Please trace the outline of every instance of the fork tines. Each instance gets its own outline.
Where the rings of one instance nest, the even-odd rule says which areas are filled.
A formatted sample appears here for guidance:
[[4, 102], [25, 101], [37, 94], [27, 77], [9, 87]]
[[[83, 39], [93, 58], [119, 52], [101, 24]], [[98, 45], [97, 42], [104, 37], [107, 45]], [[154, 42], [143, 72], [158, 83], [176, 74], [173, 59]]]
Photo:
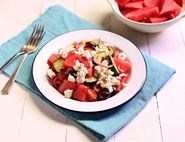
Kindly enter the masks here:
[[37, 46], [40, 42], [44, 36], [45, 34], [44, 30], [44, 26], [42, 25], [36, 24], [34, 27], [33, 31], [29, 40], [27, 44], [28, 45], [30, 45]]

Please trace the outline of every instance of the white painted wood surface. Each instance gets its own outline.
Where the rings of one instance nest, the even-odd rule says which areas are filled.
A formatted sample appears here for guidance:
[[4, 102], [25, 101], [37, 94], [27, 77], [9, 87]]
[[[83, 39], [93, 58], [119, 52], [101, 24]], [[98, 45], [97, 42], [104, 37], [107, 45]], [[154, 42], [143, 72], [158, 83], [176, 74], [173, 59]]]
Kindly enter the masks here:
[[[18, 33], [27, 26], [45, 10], [49, 6], [55, 4], [60, 4], [81, 17], [98, 26], [100, 26], [108, 30], [119, 34], [129, 39], [142, 50], [149, 53], [154, 57], [163, 62], [176, 69], [178, 71], [159, 92], [151, 100], [141, 113], [137, 116], [131, 122], [112, 137], [108, 142], [185, 142], [185, 91], [184, 87], [185, 81], [185, 60], [185, 19], [182, 20], [177, 24], [162, 33], [156, 34], [146, 34], [135, 31], [125, 26], [114, 17], [112, 13], [111, 8], [106, 0], [93, 1], [81, 0], [15, 0], [0, 0], [0, 44], [6, 41], [10, 38]], [[9, 96], [4, 96], [0, 95], [0, 142], [42, 142], [40, 141], [49, 142], [91, 142], [97, 141], [96, 139], [82, 130], [73, 122], [68, 118], [58, 112], [34, 95], [16, 84], [15, 83]], [[1, 90], [8, 78], [4, 75], [0, 73], [0, 88]]]

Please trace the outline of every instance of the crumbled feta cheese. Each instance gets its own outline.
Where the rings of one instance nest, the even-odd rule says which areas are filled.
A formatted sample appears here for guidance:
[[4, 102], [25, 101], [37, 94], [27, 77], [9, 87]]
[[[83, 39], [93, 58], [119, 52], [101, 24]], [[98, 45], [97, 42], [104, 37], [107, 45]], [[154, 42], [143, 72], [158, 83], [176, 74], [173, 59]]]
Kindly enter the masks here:
[[76, 79], [78, 83], [83, 83], [85, 81], [85, 77], [77, 76], [77, 78]]
[[107, 88], [109, 92], [109, 93], [113, 92], [113, 88], [112, 85], [107, 83], [107, 84], [104, 85], [104, 88]]
[[67, 98], [71, 98], [73, 93], [73, 90], [68, 89], [64, 91], [64, 96]]
[[97, 52], [101, 51], [100, 50], [100, 49], [97, 45], [95, 48], [96, 53]]
[[109, 61], [105, 60], [100, 63], [103, 65], [108, 66], [108, 62]]
[[71, 47], [65, 48], [60, 48], [58, 52], [61, 56], [61, 57], [65, 59], [68, 55], [69, 52], [73, 50], [74, 50], [74, 48], [70, 46]]
[[88, 58], [86, 59], [91, 59], [92, 57], [91, 52], [87, 50], [85, 50], [82, 55], [82, 56]]
[[122, 52], [118, 54], [118, 58], [124, 60], [128, 57], [127, 56], [124, 52]]
[[94, 68], [97, 73], [97, 74], [101, 74], [100, 73], [105, 71], [107, 69], [105, 67], [99, 66], [95, 66]]
[[89, 63], [92, 68], [93, 66], [93, 64], [91, 60]]
[[99, 85], [103, 88], [109, 89], [108, 90], [110, 93], [113, 92], [113, 86], [118, 85], [120, 85], [120, 77], [111, 76], [115, 73], [113, 72], [112, 71], [107, 69], [108, 70], [101, 71], [99, 75], [99, 79], [97, 83], [97, 84], [101, 84]]
[[114, 77], [112, 77], [111, 80], [111, 84], [114, 85], [120, 85], [120, 80], [118, 78]]
[[80, 63], [79, 60], [76, 60], [75, 65], [74, 64], [73, 69], [77, 71], [82, 70], [80, 69], [84, 67], [84, 64]]
[[105, 70], [101, 72], [100, 73], [101, 76], [111, 76], [115, 73], [114, 72], [108, 69]]
[[56, 76], [56, 74], [51, 70], [53, 69], [48, 69], [46, 73], [48, 77], [52, 79], [52, 78]]
[[64, 50], [64, 48], [60, 48], [58, 51], [59, 54], [62, 55]]
[[84, 50], [84, 46], [86, 45], [81, 44], [83, 45], [79, 45], [81, 46], [76, 50], [75, 51], [76, 54], [83, 55], [81, 56], [88, 58], [86, 59], [90, 59], [96, 55], [96, 51], [94, 51]]
[[95, 57], [97, 53], [96, 54], [96, 50], [95, 52], [94, 50], [90, 52], [92, 57]]
[[127, 75], [128, 74], [122, 73], [118, 76], [120, 77], [127, 76]]
[[68, 81], [75, 82], [76, 81], [74, 77], [70, 74], [69, 73], [68, 80]]
[[84, 45], [82, 44], [78, 46], [80, 47], [76, 50], [75, 51], [76, 54], [82, 55], [84, 52]]
[[84, 64], [80, 63], [77, 59], [76, 62], [74, 66], [73, 65], [73, 69], [77, 71], [77, 75], [76, 79], [77, 83], [83, 83], [85, 80], [85, 76], [86, 76], [88, 72], [87, 68], [84, 67]]
[[85, 67], [83, 68], [80, 69], [82, 70], [77, 71], [77, 76], [76, 81], [79, 83], [83, 83], [85, 80], [85, 76], [87, 75], [88, 71]]

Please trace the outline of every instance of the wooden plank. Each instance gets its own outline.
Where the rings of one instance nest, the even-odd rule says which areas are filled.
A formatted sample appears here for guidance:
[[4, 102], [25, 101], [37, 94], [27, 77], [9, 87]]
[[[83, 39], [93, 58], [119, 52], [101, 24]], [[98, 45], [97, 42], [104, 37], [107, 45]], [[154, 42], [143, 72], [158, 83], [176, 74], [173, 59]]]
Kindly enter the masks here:
[[115, 137], [115, 142], [120, 142], [124, 141], [131, 142], [145, 142], [143, 141], [150, 142], [162, 142], [160, 130], [159, 126], [158, 111], [157, 107], [156, 106], [156, 99], [154, 96], [151, 100], [143, 110], [125, 127], [118, 132]]
[[31, 93], [27, 93], [24, 109], [24, 114], [22, 120], [22, 125], [21, 129], [20, 138], [21, 142], [42, 142], [40, 141], [49, 142], [53, 141], [56, 142], [65, 142], [66, 138], [66, 120], [67, 120], [65, 116], [60, 114], [59, 112], [47, 104], [38, 97]]
[[59, 4], [60, 5], [64, 7], [73, 12], [75, 12], [75, 0], [44, 0], [43, 6], [42, 9], [43, 13], [48, 7]]
[[109, 5], [107, 1], [105, 0], [93, 1], [81, 0], [77, 0], [76, 3], [76, 14], [85, 19], [91, 23], [96, 25], [104, 29], [109, 30], [110, 28], [110, 14], [111, 10]]
[[[82, 142], [99, 142], [99, 140], [93, 136], [83, 128], [80, 128], [82, 127], [78, 125], [70, 119], [68, 119], [67, 135], [67, 142], [81, 141]], [[113, 137], [106, 142], [114, 142], [114, 137]]]
[[[66, 117], [62, 115], [57, 111], [53, 108], [44, 102], [39, 98], [33, 94], [28, 92], [26, 95], [27, 95], [27, 97], [25, 103], [24, 110], [21, 127], [20, 136], [20, 141], [23, 142], [34, 142], [32, 141], [38, 142], [43, 141], [47, 142], [54, 141], [65, 141], [66, 139]], [[37, 7], [36, 11], [38, 11], [37, 16], [39, 16], [45, 9], [43, 8], [48, 8], [47, 3], [46, 1], [42, 0], [39, 7]], [[31, 7], [33, 6], [35, 5], [31, 5]], [[31, 13], [27, 13], [30, 14], [31, 16]], [[35, 18], [31, 19], [34, 20], [34, 19]]]
[[184, 18], [179, 22], [180, 26], [179, 24], [180, 28], [181, 36], [184, 44], [185, 46], [185, 25], [184, 27], [185, 22], [185, 18]]
[[[0, 110], [1, 114], [0, 121], [0, 128], [1, 126], [0, 133], [0, 141], [5, 142], [9, 142], [16, 141], [18, 142], [19, 138], [21, 121], [23, 112], [24, 105], [25, 99], [25, 95], [26, 91], [24, 90], [16, 84], [14, 84], [11, 91], [9, 95], [5, 95], [0, 94]], [[4, 84], [8, 79], [8, 78], [1, 74], [0, 75], [0, 90], [2, 89]], [[15, 92], [19, 92], [20, 93], [15, 93]]]
[[[11, 0], [1, 0], [0, 11], [0, 32], [1, 30], [0, 42], [1, 44], [6, 41], [10, 38], [18, 33], [24, 28], [37, 16], [38, 16], [38, 9], [40, 5], [41, 0], [38, 0], [36, 4], [30, 1], [19, 0], [15, 1]], [[15, 83], [13, 86], [9, 95], [5, 96], [0, 95], [0, 113], [1, 111], [0, 124], [1, 127], [0, 132], [0, 141], [9, 142], [15, 141], [19, 141], [21, 121], [23, 113], [24, 108], [25, 96], [26, 91], [21, 88], [20, 86]], [[1, 74], [0, 77], [0, 89], [1, 89], [8, 79], [5, 75]], [[31, 7], [31, 2], [34, 7]], [[31, 15], [27, 14], [31, 12]]]
[[87, 142], [91, 142], [92, 140], [91, 135], [84, 130], [86, 129], [83, 129], [78, 125], [70, 119], [68, 117], [67, 131], [67, 135], [66, 139], [67, 141], [65, 142], [72, 142], [76, 141]]
[[185, 121], [185, 115], [184, 102], [185, 98], [184, 93], [185, 76], [184, 74], [185, 70], [184, 65], [185, 67], [184, 56], [185, 50], [184, 37], [181, 36], [185, 34], [183, 33], [182, 35], [181, 31], [185, 30], [184, 26], [185, 22], [183, 20], [180, 27], [178, 23], [162, 33], [150, 35], [149, 40], [151, 55], [157, 58], [164, 63], [176, 69], [176, 73], [160, 91], [157, 96], [158, 98], [160, 116], [163, 139], [164, 142], [171, 142], [175, 141], [182, 142], [184, 141]]
[[27, 1], [23, 0], [15, 0], [17, 1], [11, 0], [1, 0], [0, 9], [0, 28], [1, 34], [3, 33], [3, 35], [1, 35], [0, 41], [0, 43], [2, 43], [6, 41], [8, 39], [12, 37], [17, 34], [30, 24], [33, 20], [34, 19], [39, 16], [42, 3], [43, 0], [32, 1], [30, 0]]

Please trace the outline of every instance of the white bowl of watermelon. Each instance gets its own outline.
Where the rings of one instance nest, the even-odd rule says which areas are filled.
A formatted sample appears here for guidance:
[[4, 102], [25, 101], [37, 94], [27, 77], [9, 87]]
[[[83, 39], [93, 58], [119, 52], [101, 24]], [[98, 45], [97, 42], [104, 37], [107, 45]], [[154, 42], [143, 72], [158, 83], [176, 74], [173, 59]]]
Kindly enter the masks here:
[[108, 0], [113, 10], [115, 16], [122, 22], [128, 26], [138, 31], [149, 33], [153, 33], [160, 32], [168, 28], [176, 23], [181, 19], [185, 17], [184, 4], [183, 0]]

